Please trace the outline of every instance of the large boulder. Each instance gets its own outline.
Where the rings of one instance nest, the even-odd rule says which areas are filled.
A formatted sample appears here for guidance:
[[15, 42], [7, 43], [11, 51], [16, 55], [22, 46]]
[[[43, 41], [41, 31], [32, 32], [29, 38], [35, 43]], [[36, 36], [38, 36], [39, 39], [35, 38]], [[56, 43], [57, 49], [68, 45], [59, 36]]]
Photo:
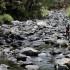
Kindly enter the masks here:
[[25, 47], [27, 48], [23, 48], [21, 51], [21, 53], [26, 55], [29, 56], [38, 56], [38, 52], [39, 54], [38, 50], [33, 49], [35, 48]]

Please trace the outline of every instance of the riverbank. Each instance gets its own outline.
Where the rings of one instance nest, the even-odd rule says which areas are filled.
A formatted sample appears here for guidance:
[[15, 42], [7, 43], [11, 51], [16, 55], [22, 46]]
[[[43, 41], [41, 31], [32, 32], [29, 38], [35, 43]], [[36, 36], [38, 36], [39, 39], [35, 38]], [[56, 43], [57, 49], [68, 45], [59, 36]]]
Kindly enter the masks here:
[[[54, 66], [56, 64], [57, 66], [63, 66], [63, 69], [65, 68], [65, 66], [63, 66], [63, 65], [65, 65], [65, 63], [68, 63], [69, 64], [69, 61], [70, 61], [69, 57], [70, 58], [70, 46], [69, 43], [70, 43], [70, 39], [68, 40], [66, 39], [66, 26], [67, 24], [70, 24], [70, 19], [66, 16], [65, 12], [62, 10], [57, 11], [56, 9], [55, 11], [50, 11], [48, 16], [46, 17], [46, 19], [43, 19], [43, 20], [38, 20], [38, 19], [35, 19], [35, 20], [27, 20], [27, 21], [23, 21], [22, 22], [17, 20], [16, 21], [12, 21], [12, 25], [3, 24], [0, 26], [0, 58], [2, 60], [4, 59], [4, 60], [10, 61], [11, 62], [14, 63], [12, 64], [13, 65], [13, 64], [17, 64], [18, 67], [21, 67], [18, 70], [20, 69], [21, 70], [24, 68], [24, 70], [27, 68], [29, 68], [29, 66], [26, 65], [35, 65], [37, 67], [37, 70], [40, 69], [40, 70], [45, 70], [46, 69], [46, 70], [54, 70]], [[60, 60], [63, 60], [64, 63], [59, 63]], [[64, 62], [65, 60], [67, 60], [67, 62]], [[4, 63], [5, 65], [6, 63]], [[32, 66], [30, 66], [32, 68]], [[57, 63], [54, 62], [57, 62]], [[3, 64], [3, 63], [0, 63]], [[8, 66], [9, 66], [9, 63]], [[60, 65], [63, 64], [63, 65]], [[2, 69], [2, 70], [4, 70]]]

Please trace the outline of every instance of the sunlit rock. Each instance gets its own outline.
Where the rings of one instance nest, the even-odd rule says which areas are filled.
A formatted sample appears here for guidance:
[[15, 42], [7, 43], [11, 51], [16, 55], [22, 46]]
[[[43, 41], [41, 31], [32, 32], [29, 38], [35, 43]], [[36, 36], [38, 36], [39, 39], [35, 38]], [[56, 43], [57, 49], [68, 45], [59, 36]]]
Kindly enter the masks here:
[[37, 65], [27, 65], [25, 68], [28, 70], [38, 70], [39, 68], [39, 66]]
[[41, 53], [37, 55], [40, 57], [46, 57], [46, 53]]
[[37, 25], [41, 26], [45, 26], [46, 28], [46, 24], [47, 25], [45, 21], [41, 20], [37, 20]]
[[17, 34], [18, 36], [19, 32], [19, 31], [17, 27], [12, 27], [10, 30], [12, 34]]
[[16, 20], [15, 21], [11, 21], [12, 24], [16, 25], [20, 23], [20, 21]]
[[0, 65], [0, 70], [9, 70], [7, 68], [10, 66], [3, 64]]

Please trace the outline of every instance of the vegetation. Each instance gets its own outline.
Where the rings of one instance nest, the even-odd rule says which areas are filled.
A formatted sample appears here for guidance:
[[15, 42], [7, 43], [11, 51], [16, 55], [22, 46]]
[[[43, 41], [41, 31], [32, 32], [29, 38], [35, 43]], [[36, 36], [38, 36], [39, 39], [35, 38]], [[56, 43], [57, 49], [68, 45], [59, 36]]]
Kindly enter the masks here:
[[70, 16], [70, 5], [66, 10], [66, 14], [69, 18]]
[[4, 14], [3, 17], [3, 21], [7, 23], [13, 21], [12, 15], [11, 17], [9, 14]]
[[[0, 0], [0, 14], [2, 14], [6, 13], [12, 15], [14, 19], [25, 20], [23, 19], [28, 19], [39, 18], [44, 17], [48, 15], [48, 9], [55, 9], [55, 8], [59, 9], [65, 7], [65, 8], [69, 5], [70, 1], [70, 0]], [[2, 16], [0, 16], [0, 22], [2, 22], [1, 19], [2, 21]], [[12, 18], [9, 16], [8, 16], [8, 17]], [[10, 21], [7, 19], [6, 19], [6, 20]], [[6, 14], [5, 16], [7, 16]]]
[[1, 15], [0, 16], [0, 22], [1, 24], [5, 23], [8, 24], [12, 22], [10, 21], [13, 21], [12, 15], [11, 17], [9, 14], [3, 14]]

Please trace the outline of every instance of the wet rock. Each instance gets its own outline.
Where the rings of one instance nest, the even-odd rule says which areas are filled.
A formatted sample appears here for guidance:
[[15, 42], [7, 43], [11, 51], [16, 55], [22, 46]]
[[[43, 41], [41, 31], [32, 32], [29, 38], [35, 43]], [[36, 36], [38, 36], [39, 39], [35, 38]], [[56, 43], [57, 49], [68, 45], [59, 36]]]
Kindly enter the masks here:
[[54, 49], [51, 50], [50, 54], [54, 56], [62, 53], [63, 52], [59, 49], [54, 48]]
[[26, 61], [23, 61], [21, 65], [21, 61], [18, 62], [20, 62], [20, 66], [23, 67], [25, 67], [27, 65], [33, 65], [32, 58], [29, 56], [27, 56]]
[[31, 62], [22, 62], [22, 65], [20, 61], [20, 66], [23, 67], [25, 67], [27, 65], [33, 65], [33, 63]]
[[28, 57], [22, 54], [20, 54], [16, 57], [17, 61], [21, 61], [19, 60], [23, 61], [26, 61], [27, 58]]
[[26, 47], [28, 48], [23, 48], [21, 51], [21, 53], [26, 55], [29, 56], [38, 56], [38, 52], [39, 54], [38, 50], [32, 49], [34, 48]]
[[56, 39], [54, 38], [48, 38], [50, 39], [46, 39], [44, 40], [45, 44], [49, 44], [54, 45], [56, 43]]
[[12, 41], [12, 39], [10, 37], [9, 39], [5, 39], [6, 43], [10, 44]]
[[14, 35], [14, 38], [17, 40], [25, 40], [24, 36], [22, 37], [19, 35]]

